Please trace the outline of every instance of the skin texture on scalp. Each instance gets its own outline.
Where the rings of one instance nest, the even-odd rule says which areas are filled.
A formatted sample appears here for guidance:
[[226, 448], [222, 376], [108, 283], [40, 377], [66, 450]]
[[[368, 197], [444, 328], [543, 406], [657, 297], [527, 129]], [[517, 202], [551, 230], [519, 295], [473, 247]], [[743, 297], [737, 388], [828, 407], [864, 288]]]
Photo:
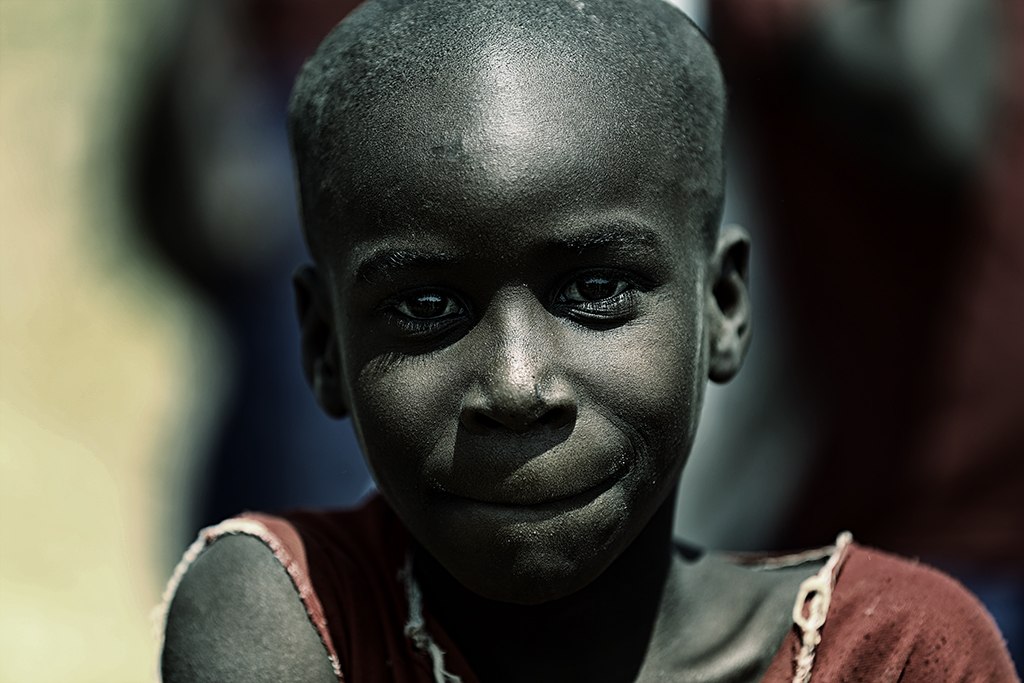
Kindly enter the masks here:
[[[431, 143], [424, 148], [432, 155], [452, 158], [471, 151], [476, 142], [462, 127], [467, 120], [514, 130], [546, 123], [576, 125], [598, 97], [617, 126], [618, 144], [631, 147], [638, 158], [647, 154], [636, 134], [652, 130], [672, 149], [669, 172], [689, 196], [693, 213], [685, 222], [702, 230], [710, 248], [718, 231], [724, 191], [723, 129], [725, 117], [725, 91], [718, 63], [706, 39], [688, 17], [662, 0], [610, 1], [556, 0], [417, 0], [380, 0], [366, 3], [343, 22], [324, 41], [298, 77], [290, 102], [289, 127], [299, 180], [304, 229], [315, 258], [321, 250], [318, 240], [340, 229], [336, 216], [373, 194], [374, 201], [401, 187], [402, 176], [381, 178], [374, 170], [390, 134], [402, 126], [415, 128], [424, 107], [438, 119], [438, 129], [418, 131]], [[565, 98], [552, 108], [530, 96], [532, 91], [558, 91]], [[573, 93], [587, 93], [573, 104]]]

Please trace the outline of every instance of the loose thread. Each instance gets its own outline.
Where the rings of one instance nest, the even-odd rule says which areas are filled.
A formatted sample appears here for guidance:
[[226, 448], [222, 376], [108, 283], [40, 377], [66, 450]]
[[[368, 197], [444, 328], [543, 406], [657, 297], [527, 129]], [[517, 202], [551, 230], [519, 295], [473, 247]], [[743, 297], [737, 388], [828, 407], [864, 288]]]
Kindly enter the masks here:
[[444, 663], [444, 653], [429, 634], [424, 621], [422, 609], [422, 597], [420, 589], [413, 576], [411, 554], [406, 559], [405, 566], [399, 573], [399, 578], [405, 586], [409, 607], [409, 617], [404, 629], [405, 635], [410, 638], [416, 648], [425, 653], [430, 657], [433, 667], [433, 676], [436, 683], [461, 683], [461, 678], [446, 671]]
[[[838, 570], [852, 541], [852, 535], [848, 532], [843, 532], [838, 537], [832, 555], [818, 573], [802, 582], [793, 609], [793, 621], [801, 629], [801, 646], [795, 660], [796, 665], [792, 683], [809, 683], [818, 645], [821, 641], [821, 631], [826, 619]], [[807, 606], [807, 616], [803, 615]]]

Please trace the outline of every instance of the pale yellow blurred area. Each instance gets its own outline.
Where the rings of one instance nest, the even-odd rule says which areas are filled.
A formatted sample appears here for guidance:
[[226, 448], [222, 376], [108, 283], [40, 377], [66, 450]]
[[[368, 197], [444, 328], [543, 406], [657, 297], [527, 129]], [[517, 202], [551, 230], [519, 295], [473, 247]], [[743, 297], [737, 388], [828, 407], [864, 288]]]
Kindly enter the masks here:
[[0, 681], [13, 683], [154, 681], [158, 647], [150, 617], [169, 569], [167, 561], [179, 539], [177, 507], [182, 505], [192, 454], [210, 426], [220, 387], [221, 354], [208, 318], [135, 243], [118, 181], [133, 98], [174, 15], [174, 3], [166, 0], [0, 0], [0, 469]]

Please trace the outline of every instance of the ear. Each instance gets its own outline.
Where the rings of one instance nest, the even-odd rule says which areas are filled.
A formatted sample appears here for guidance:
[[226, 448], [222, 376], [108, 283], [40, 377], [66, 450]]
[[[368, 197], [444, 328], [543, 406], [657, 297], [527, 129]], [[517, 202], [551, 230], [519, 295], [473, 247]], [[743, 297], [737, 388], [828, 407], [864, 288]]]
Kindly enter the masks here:
[[740, 369], [751, 340], [750, 303], [748, 289], [748, 268], [750, 245], [749, 236], [740, 226], [731, 225], [723, 228], [716, 245], [711, 264], [711, 285], [708, 289], [706, 306], [710, 345], [708, 376], [713, 382], [722, 383], [729, 381]]
[[335, 418], [343, 418], [348, 412], [343, 395], [345, 384], [329, 300], [319, 273], [314, 265], [306, 265], [299, 268], [292, 277], [300, 328], [303, 372], [319, 404], [326, 414]]

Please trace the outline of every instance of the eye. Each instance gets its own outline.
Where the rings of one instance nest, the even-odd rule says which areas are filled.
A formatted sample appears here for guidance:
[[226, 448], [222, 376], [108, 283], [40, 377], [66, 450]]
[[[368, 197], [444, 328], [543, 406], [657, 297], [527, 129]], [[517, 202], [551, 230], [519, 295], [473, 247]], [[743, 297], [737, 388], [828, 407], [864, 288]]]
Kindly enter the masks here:
[[640, 315], [642, 303], [642, 293], [648, 289], [634, 278], [620, 271], [592, 271], [579, 274], [567, 281], [558, 292], [554, 306], [562, 315], [589, 326], [617, 326]]
[[607, 300], [620, 295], [633, 287], [633, 283], [621, 277], [607, 274], [589, 274], [577, 278], [569, 282], [563, 289], [559, 297], [561, 303], [576, 304], [582, 304]]
[[394, 302], [393, 308], [396, 312], [409, 319], [427, 321], [435, 321], [455, 316], [463, 312], [462, 307], [453, 297], [442, 292], [434, 291], [426, 291], [408, 295]]

